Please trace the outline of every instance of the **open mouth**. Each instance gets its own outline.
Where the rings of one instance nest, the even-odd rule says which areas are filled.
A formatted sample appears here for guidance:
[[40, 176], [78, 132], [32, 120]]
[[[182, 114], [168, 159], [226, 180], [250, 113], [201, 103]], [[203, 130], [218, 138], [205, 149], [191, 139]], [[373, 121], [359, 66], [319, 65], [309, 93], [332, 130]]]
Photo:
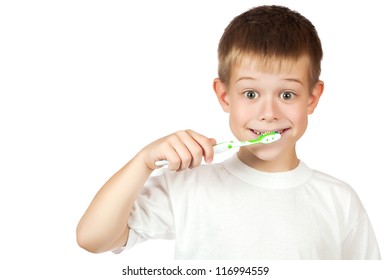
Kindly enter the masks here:
[[277, 133], [282, 134], [288, 130], [289, 128], [280, 129], [274, 130], [261, 131], [249, 128], [249, 130], [253, 133], [257, 135], [260, 135], [272, 132], [279, 132]]

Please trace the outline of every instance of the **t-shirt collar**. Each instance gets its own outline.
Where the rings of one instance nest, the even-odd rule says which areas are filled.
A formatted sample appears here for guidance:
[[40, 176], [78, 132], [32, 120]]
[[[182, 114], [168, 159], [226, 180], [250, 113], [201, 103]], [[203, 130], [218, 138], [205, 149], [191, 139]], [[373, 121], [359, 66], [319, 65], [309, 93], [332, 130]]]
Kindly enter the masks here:
[[243, 181], [250, 184], [265, 188], [279, 189], [283, 189], [296, 187], [302, 185], [308, 181], [311, 177], [314, 171], [305, 164], [301, 160], [296, 168], [288, 171], [282, 172], [266, 172], [260, 171], [249, 166], [245, 164], [238, 158], [237, 154], [234, 154], [232, 157], [224, 161], [223, 164], [224, 167], [229, 173]]

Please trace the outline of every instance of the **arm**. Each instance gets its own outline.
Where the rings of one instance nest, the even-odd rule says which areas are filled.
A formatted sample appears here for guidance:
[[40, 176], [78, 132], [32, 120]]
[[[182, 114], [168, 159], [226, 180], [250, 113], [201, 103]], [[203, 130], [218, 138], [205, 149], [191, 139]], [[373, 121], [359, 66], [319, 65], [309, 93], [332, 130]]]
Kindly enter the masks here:
[[169, 161], [169, 169], [173, 171], [177, 171], [195, 167], [200, 165], [203, 155], [207, 162], [212, 162], [213, 150], [212, 146], [216, 143], [214, 139], [210, 139], [195, 132], [189, 130], [178, 132], [157, 140], [144, 148], [129, 162], [106, 182], [96, 195], [80, 221], [77, 228], [77, 242], [83, 248], [91, 252], [97, 253], [116, 249], [125, 245], [128, 237], [129, 231], [127, 224], [130, 212], [139, 192], [154, 169], [158, 168], [155, 164], [155, 161], [165, 159]]

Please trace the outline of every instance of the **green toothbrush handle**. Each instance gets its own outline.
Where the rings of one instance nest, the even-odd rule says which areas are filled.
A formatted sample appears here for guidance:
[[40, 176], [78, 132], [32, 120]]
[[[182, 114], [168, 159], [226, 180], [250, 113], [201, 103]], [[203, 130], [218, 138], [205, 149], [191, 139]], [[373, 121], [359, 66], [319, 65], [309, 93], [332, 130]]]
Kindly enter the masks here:
[[[217, 154], [222, 153], [231, 149], [244, 146], [256, 144], [260, 143], [265, 144], [273, 143], [281, 138], [281, 134], [275, 131], [271, 132], [268, 132], [261, 135], [256, 139], [245, 141], [228, 141], [219, 143], [213, 146], [214, 150], [214, 153]], [[167, 165], [170, 163], [166, 160], [160, 160], [155, 162], [156, 167], [157, 166], [162, 166]]]
[[214, 150], [214, 153], [217, 154], [222, 153], [231, 149], [238, 147], [236, 141], [228, 141], [226, 142], [222, 142], [217, 144], [213, 146]]

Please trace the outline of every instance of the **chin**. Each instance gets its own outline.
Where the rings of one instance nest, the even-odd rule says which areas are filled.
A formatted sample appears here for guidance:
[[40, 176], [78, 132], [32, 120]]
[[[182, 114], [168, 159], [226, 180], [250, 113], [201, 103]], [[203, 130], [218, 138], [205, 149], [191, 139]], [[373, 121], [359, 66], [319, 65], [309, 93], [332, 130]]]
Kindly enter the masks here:
[[265, 161], [275, 161], [280, 160], [283, 156], [284, 155], [283, 151], [279, 148], [273, 148], [269, 146], [267, 147], [263, 146], [265, 147], [252, 147], [256, 149], [250, 149], [250, 152], [256, 161], [256, 157], [258, 160]]
[[264, 153], [256, 153], [254, 154], [257, 159], [263, 161], [271, 162], [273, 161], [277, 161], [281, 159], [281, 154], [277, 153], [271, 153], [268, 152]]

